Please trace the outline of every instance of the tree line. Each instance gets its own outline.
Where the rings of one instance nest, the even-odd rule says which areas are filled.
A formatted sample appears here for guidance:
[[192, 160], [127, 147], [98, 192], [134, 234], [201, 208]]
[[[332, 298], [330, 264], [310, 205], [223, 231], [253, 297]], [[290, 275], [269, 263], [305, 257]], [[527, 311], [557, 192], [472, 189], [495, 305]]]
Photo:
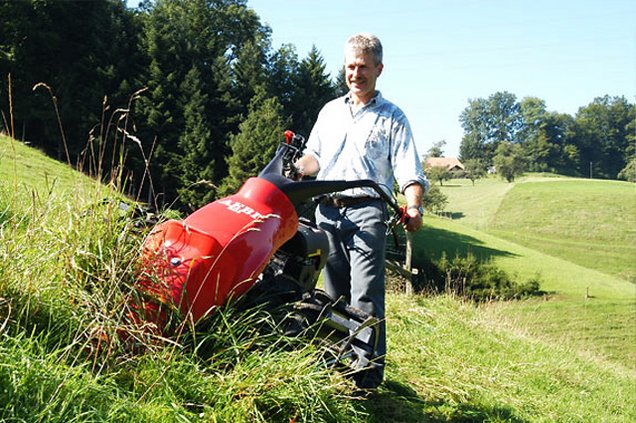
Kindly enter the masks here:
[[130, 192], [149, 200], [182, 208], [195, 208], [215, 197], [238, 188], [246, 176], [256, 174], [268, 160], [288, 127], [307, 136], [322, 104], [343, 92], [341, 77], [331, 78], [316, 46], [302, 59], [292, 44], [272, 49], [270, 30], [244, 0], [160, 0], [143, 2], [137, 9], [128, 9], [123, 0], [104, 0], [85, 2], [62, 2], [54, 0], [0, 2], [0, 109], [4, 131], [41, 149], [57, 159], [81, 166], [83, 170], [105, 179], [118, 174]]
[[460, 159], [474, 167], [476, 162], [486, 166], [493, 166], [504, 171], [504, 177], [510, 181], [522, 171], [551, 172], [567, 175], [611, 179], [621, 178], [635, 181], [635, 173], [631, 170], [636, 164], [636, 106], [623, 97], [604, 96], [596, 98], [589, 104], [580, 108], [574, 116], [547, 110], [545, 101], [535, 97], [526, 97], [519, 102], [514, 94], [507, 92], [498, 92], [486, 98], [471, 99], [459, 118], [465, 133], [460, 146]]
[[[152, 203], [167, 204], [189, 210], [237, 189], [247, 176], [257, 174], [271, 156], [287, 127], [307, 136], [323, 103], [347, 91], [342, 72], [332, 78], [325, 68], [324, 60], [316, 46], [301, 59], [292, 43], [273, 49], [270, 30], [244, 0], [146, 0], [136, 9], [127, 9], [124, 0], [105, 0], [64, 2], [55, 0], [0, 1], [0, 130], [26, 141], [50, 155], [107, 181], [117, 177], [129, 192]], [[478, 159], [490, 164], [500, 143], [510, 142], [521, 146], [535, 170], [549, 170], [569, 174], [585, 174], [590, 165], [596, 177], [615, 178], [634, 151], [634, 107], [621, 98], [602, 98], [581, 109], [576, 117], [548, 112], [540, 99], [524, 99], [518, 103], [512, 94], [498, 93], [489, 98], [472, 100], [460, 118], [465, 132], [460, 151], [462, 159]]]

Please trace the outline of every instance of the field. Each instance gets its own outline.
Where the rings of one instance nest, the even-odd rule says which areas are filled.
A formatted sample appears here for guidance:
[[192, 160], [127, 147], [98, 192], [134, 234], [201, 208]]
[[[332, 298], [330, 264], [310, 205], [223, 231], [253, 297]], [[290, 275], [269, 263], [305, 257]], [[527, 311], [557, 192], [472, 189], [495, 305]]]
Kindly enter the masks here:
[[[169, 340], [149, 340], [145, 352], [132, 353], [95, 333], [112, 333], [123, 325], [121, 311], [141, 241], [133, 226], [103, 199], [116, 198], [112, 191], [27, 147], [0, 136], [0, 421], [347, 421], [358, 422], [471, 421], [636, 421], [636, 353], [634, 276], [633, 251], [634, 186], [607, 181], [582, 181], [534, 176], [511, 185], [497, 180], [455, 181], [444, 189], [450, 199], [448, 210], [453, 219], [426, 216], [426, 227], [416, 235], [416, 257], [463, 254], [468, 250], [525, 279], [538, 274], [549, 295], [540, 299], [475, 305], [449, 296], [388, 294], [389, 363], [386, 383], [375, 393], [358, 393], [341, 374], [321, 365], [321, 351], [312, 345], [262, 330], [268, 320], [264, 313], [238, 314], [227, 308], [214, 316], [207, 331]], [[523, 211], [533, 210], [533, 224], [525, 223]], [[106, 347], [96, 348], [94, 339], [102, 339]], [[574, 203], [576, 197], [584, 198], [587, 204]], [[543, 247], [539, 239], [555, 245]], [[579, 248], [587, 242], [594, 248]]]
[[[445, 188], [445, 192], [450, 196], [453, 212], [463, 215], [458, 222], [541, 252], [611, 275], [636, 282], [636, 258], [634, 254], [636, 235], [636, 186], [623, 182], [534, 176], [522, 179], [514, 185], [495, 180], [478, 181], [475, 187], [466, 182]], [[496, 208], [487, 205], [492, 202]]]
[[[421, 238], [422, 253], [435, 255], [444, 250], [451, 255], [456, 251], [462, 254], [468, 249], [480, 256], [493, 259], [499, 266], [524, 278], [540, 275], [543, 290], [552, 291], [548, 301], [539, 300], [494, 304], [488, 307], [522, 325], [535, 336], [549, 341], [573, 344], [583, 355], [593, 351], [632, 372], [636, 369], [636, 286], [633, 281], [636, 270], [636, 188], [631, 184], [622, 182], [533, 176], [522, 179], [513, 185], [494, 179], [479, 180], [474, 187], [469, 181], [457, 180], [443, 189], [449, 198], [453, 215], [462, 217], [455, 219], [433, 219], [431, 229], [434, 236]], [[498, 205], [496, 209], [484, 205], [492, 195]]]

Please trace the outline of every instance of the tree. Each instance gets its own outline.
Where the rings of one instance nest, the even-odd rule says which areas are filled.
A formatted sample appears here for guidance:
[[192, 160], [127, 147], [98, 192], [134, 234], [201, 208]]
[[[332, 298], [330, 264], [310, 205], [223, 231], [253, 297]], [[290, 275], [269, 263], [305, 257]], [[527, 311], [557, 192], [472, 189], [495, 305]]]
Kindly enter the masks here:
[[518, 142], [517, 135], [522, 126], [522, 117], [520, 111], [520, 106], [514, 94], [506, 92], [497, 92], [489, 97], [488, 102], [488, 106], [490, 125], [490, 131], [489, 136], [496, 147], [499, 142], [508, 140], [512, 142]]
[[626, 180], [627, 181], [636, 183], [636, 157], [633, 157], [627, 164], [618, 174], [618, 179]]
[[486, 175], [486, 167], [482, 161], [478, 159], [468, 159], [464, 164], [464, 176], [470, 180], [471, 180], [473, 187], [475, 183], [475, 180], [479, 179]]
[[246, 120], [240, 124], [240, 130], [238, 134], [230, 137], [230, 145], [233, 153], [228, 159], [229, 174], [222, 183], [221, 194], [225, 195], [235, 192], [247, 178], [257, 175], [271, 159], [283, 136], [284, 131], [288, 123], [282, 116], [282, 107], [276, 98], [264, 98], [264, 94], [260, 94], [255, 97], [250, 105], [250, 112]]
[[490, 162], [491, 158], [491, 153], [487, 145], [490, 141], [488, 137], [487, 108], [487, 100], [479, 99], [469, 100], [469, 104], [460, 115], [460, 121], [464, 130], [464, 134], [460, 146], [460, 158], [463, 162], [469, 159], [480, 159], [486, 162]]
[[211, 130], [205, 112], [207, 97], [203, 92], [199, 73], [197, 68], [193, 67], [190, 71], [181, 85], [184, 107], [184, 115], [185, 125], [178, 142], [179, 152], [171, 157], [171, 163], [168, 167], [178, 170], [177, 177], [179, 181], [178, 193], [179, 203], [187, 206], [190, 210], [194, 210], [207, 203], [214, 198], [215, 191], [213, 183], [215, 176], [215, 163], [217, 159], [208, 147], [212, 140]]
[[507, 142], [501, 142], [496, 151], [493, 161], [499, 175], [504, 178], [509, 182], [513, 182], [515, 178], [523, 173], [525, 169], [525, 160], [522, 148], [520, 145]]
[[[245, 0], [182, 0], [178, 1], [158, 0], [150, 8], [146, 21], [143, 44], [149, 60], [148, 96], [140, 106], [145, 126], [143, 140], [156, 140], [152, 173], [160, 176], [158, 191], [165, 193], [165, 202], [172, 202], [183, 183], [191, 184], [195, 174], [201, 171], [205, 180], [220, 181], [227, 175], [227, 164], [225, 158], [230, 152], [227, 142], [232, 134], [238, 132], [240, 123], [246, 116], [250, 100], [266, 81], [265, 65], [267, 56], [269, 30], [261, 25], [255, 12], [247, 7]], [[196, 125], [204, 125], [206, 156], [211, 164], [199, 169], [192, 168], [193, 175], [182, 177], [178, 158], [182, 152], [177, 140], [185, 142], [182, 134], [193, 131], [193, 121], [187, 122], [194, 114], [206, 117]], [[201, 95], [183, 95], [183, 82], [192, 78], [191, 72], [196, 71], [196, 89]], [[191, 146], [194, 141], [190, 139], [187, 143]]]
[[440, 182], [440, 185], [443, 185], [443, 181], [451, 179], [453, 175], [446, 166], [432, 166], [426, 169], [427, 177], [431, 180]]
[[529, 166], [531, 171], [547, 171], [554, 147], [546, 133], [547, 129], [547, 113], [546, 106], [544, 101], [535, 97], [526, 97], [520, 103], [520, 111], [522, 119], [522, 126], [518, 134], [518, 142], [523, 145], [526, 155], [529, 159]]
[[277, 51], [273, 53], [269, 61], [268, 69], [269, 77], [269, 89], [270, 95], [278, 99], [283, 108], [285, 116], [292, 116], [294, 108], [295, 79], [299, 71], [299, 62], [295, 47], [291, 44], [283, 44]]
[[330, 80], [329, 75], [325, 70], [324, 60], [315, 46], [313, 46], [307, 57], [301, 61], [295, 80], [295, 87], [293, 97], [293, 108], [292, 119], [295, 132], [308, 136], [314, 124], [320, 110], [324, 104], [335, 97], [335, 90]]
[[441, 213], [445, 208], [448, 203], [448, 197], [443, 193], [439, 187], [434, 185], [430, 187], [430, 188], [424, 197], [422, 201], [424, 209], [432, 213]]
[[[548, 170], [558, 173], [569, 175], [573, 175], [577, 174], [578, 159], [579, 155], [578, 148], [573, 143], [573, 129], [575, 125], [573, 117], [563, 113], [549, 112], [544, 116], [544, 121], [541, 126], [542, 135], [550, 145], [546, 154], [537, 153], [536, 156], [527, 155], [527, 160], [531, 161], [540, 156], [545, 157], [545, 165]], [[540, 152], [543, 140], [541, 138], [537, 144], [537, 148]]]
[[444, 152], [443, 151], [444, 146], [446, 145], [446, 141], [445, 140], [441, 140], [435, 143], [434, 143], [432, 147], [428, 150], [428, 154], [427, 157], [443, 157]]
[[516, 101], [516, 95], [506, 92], [498, 92], [485, 99], [469, 100], [469, 105], [460, 116], [460, 121], [464, 130], [464, 136], [460, 145], [460, 157], [463, 162], [469, 159], [480, 159], [489, 164], [499, 143], [505, 141], [517, 142], [517, 135], [522, 126], [522, 121], [519, 105]]
[[343, 65], [338, 72], [334, 85], [335, 85], [335, 96], [344, 96], [349, 92], [349, 88], [346, 81], [346, 71]]
[[633, 148], [635, 136], [633, 129], [636, 118], [636, 106], [627, 102], [624, 97], [612, 97], [606, 96], [597, 98], [587, 106], [580, 108], [576, 115], [575, 142], [580, 152], [580, 169], [587, 169], [593, 166], [593, 176], [601, 178], [616, 178], [618, 174], [625, 166], [630, 158], [630, 148]]
[[233, 86], [234, 95], [240, 105], [244, 107], [244, 112], [247, 112], [249, 104], [257, 91], [266, 86], [267, 82], [266, 68], [267, 64], [266, 50], [269, 40], [260, 40], [256, 41], [248, 40], [238, 52], [236, 60], [232, 62]]
[[[136, 16], [125, 8], [123, 2], [110, 1], [90, 2], [61, 2], [50, 0], [0, 2], [0, 79], [0, 98], [5, 99], [7, 76], [11, 74], [16, 138], [26, 139], [57, 159], [66, 161], [67, 149], [72, 162], [85, 146], [90, 129], [101, 122], [103, 98], [108, 98], [113, 110], [121, 106], [121, 100], [132, 94], [140, 68], [137, 39], [140, 31]], [[43, 83], [51, 89], [33, 89], [38, 83]], [[52, 104], [51, 94], [55, 95], [56, 107]], [[58, 122], [63, 124], [63, 138]]]

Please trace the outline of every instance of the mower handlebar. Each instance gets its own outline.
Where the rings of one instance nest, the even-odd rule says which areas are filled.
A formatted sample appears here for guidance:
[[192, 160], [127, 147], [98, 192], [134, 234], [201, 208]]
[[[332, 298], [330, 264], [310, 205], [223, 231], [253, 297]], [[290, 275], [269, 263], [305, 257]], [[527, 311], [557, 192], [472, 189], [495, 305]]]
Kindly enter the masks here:
[[298, 171], [294, 164], [302, 155], [306, 145], [306, 141], [304, 137], [291, 131], [285, 131], [285, 142], [280, 145], [274, 157], [266, 167], [260, 172], [259, 177], [268, 180], [284, 192], [293, 204], [297, 205], [314, 197], [330, 193], [343, 191], [348, 189], [365, 187], [373, 189], [378, 195], [395, 213], [403, 223], [406, 216], [405, 210], [398, 205], [395, 199], [386, 193], [375, 181], [368, 179], [351, 181], [339, 180], [328, 181], [308, 180], [295, 181]]

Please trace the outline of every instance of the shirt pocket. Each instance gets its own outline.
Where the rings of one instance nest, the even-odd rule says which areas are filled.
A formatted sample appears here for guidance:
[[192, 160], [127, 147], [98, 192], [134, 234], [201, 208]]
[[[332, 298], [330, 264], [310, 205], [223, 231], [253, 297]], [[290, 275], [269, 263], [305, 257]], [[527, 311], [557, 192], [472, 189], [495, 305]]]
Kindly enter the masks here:
[[389, 154], [388, 147], [387, 136], [381, 127], [375, 126], [370, 132], [365, 143], [364, 152], [365, 157], [369, 160], [375, 161], [387, 158]]

